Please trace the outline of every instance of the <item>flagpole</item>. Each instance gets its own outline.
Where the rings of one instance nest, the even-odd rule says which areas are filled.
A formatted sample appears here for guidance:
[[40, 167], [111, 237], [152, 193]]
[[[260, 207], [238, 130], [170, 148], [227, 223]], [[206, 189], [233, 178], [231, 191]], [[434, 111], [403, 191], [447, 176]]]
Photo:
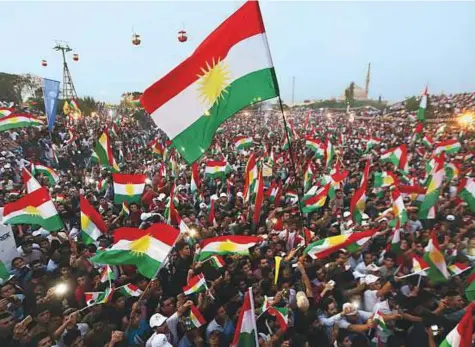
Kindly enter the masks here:
[[302, 193], [302, 187], [300, 183], [300, 178], [297, 174], [296, 166], [295, 165], [292, 147], [292, 145], [288, 131], [286, 116], [285, 116], [283, 108], [283, 104], [280, 96], [279, 94], [278, 99], [280, 108], [284, 124], [284, 130], [287, 141], [289, 145], [289, 151], [292, 168], [295, 176], [296, 182], [298, 187], [297, 192], [298, 204], [300, 216], [301, 219], [304, 215], [304, 214], [302, 210], [301, 201], [303, 200]]

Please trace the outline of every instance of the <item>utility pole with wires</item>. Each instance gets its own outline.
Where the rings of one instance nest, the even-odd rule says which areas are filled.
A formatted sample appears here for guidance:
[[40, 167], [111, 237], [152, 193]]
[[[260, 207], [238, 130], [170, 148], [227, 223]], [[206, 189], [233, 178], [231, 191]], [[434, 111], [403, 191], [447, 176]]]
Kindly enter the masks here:
[[66, 53], [71, 52], [72, 50], [67, 42], [56, 40], [56, 45], [52, 48], [55, 50], [62, 53], [63, 61], [63, 80], [62, 97], [64, 100], [68, 100], [77, 99], [77, 94], [73, 82], [67, 63], [66, 58]]

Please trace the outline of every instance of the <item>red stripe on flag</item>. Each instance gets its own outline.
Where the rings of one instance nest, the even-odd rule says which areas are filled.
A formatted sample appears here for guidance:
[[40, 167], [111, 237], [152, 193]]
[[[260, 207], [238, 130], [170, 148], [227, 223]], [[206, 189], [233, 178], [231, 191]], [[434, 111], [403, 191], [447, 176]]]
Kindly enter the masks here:
[[151, 114], [190, 85], [194, 83], [203, 73], [202, 69], [208, 64], [222, 60], [226, 57], [231, 47], [243, 40], [258, 34], [265, 32], [258, 1], [248, 1], [239, 9], [227, 19], [205, 39], [192, 55], [176, 67], [166, 75], [147, 89], [146, 89], [141, 98], [141, 102], [146, 111]]
[[117, 229], [114, 233], [114, 244], [121, 240], [125, 240], [132, 241], [136, 240], [144, 236], [148, 235], [163, 242], [171, 247], [173, 246], [180, 233], [180, 231], [171, 226], [164, 224], [154, 224], [145, 230], [142, 229], [125, 227]]
[[5, 217], [11, 213], [16, 211], [21, 210], [29, 206], [36, 207], [41, 205], [46, 202], [51, 200], [47, 189], [43, 187], [29, 194], [28, 194], [14, 202], [9, 203], [5, 205], [3, 215]]
[[120, 184], [144, 184], [147, 177], [146, 175], [135, 175], [123, 174], [115, 173], [117, 174], [112, 174], [114, 182]]
[[88, 216], [90, 219], [97, 227], [102, 233], [104, 233], [108, 230], [100, 214], [91, 206], [89, 202], [84, 196], [80, 195], [80, 206], [81, 212]]
[[188, 284], [187, 285], [183, 287], [183, 291], [187, 291], [189, 290], [198, 283], [204, 278], [204, 275], [200, 273], [201, 274], [199, 274], [195, 276], [190, 279]]

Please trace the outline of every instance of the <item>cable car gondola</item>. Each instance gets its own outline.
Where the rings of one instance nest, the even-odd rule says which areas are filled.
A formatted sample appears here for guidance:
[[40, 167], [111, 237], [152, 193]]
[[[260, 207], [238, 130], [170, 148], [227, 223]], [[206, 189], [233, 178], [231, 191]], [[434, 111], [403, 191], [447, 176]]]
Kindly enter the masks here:
[[182, 30], [178, 32], [178, 41], [182, 43], [187, 41], [188, 37], [186, 31], [184, 30]]
[[44, 67], [48, 66], [47, 65], [47, 61], [46, 60], [42, 60], [41, 66], [42, 65]]
[[136, 46], [140, 45], [141, 44], [141, 40], [140, 35], [134, 33], [132, 37], [132, 44]]

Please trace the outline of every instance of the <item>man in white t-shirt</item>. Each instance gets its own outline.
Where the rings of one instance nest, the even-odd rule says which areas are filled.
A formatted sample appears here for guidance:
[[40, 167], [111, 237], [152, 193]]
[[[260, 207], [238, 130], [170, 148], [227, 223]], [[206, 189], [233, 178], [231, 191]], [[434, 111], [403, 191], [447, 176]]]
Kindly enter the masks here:
[[365, 282], [369, 289], [364, 292], [364, 310], [370, 312], [374, 312], [377, 303], [384, 299], [384, 297], [388, 294], [392, 287], [391, 283], [389, 281], [382, 286], [380, 278], [374, 275], [370, 274], [365, 277]]

